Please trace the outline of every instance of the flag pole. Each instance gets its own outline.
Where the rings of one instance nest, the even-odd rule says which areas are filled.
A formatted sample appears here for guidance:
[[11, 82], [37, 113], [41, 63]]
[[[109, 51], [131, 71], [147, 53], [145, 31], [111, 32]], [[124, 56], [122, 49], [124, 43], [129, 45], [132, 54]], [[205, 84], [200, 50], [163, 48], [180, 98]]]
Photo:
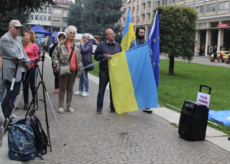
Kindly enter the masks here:
[[108, 59], [103, 59], [103, 60], [96, 62], [87, 66], [82, 68], [82, 70], [96, 64], [101, 62], [105, 60], [106, 60]]

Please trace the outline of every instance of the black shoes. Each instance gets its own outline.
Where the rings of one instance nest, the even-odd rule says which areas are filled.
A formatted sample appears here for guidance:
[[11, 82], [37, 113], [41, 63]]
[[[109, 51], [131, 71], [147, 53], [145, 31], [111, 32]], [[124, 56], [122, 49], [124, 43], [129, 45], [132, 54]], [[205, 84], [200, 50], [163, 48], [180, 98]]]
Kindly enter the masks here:
[[111, 108], [110, 113], [116, 113], [116, 112], [113, 108], [112, 110]]
[[153, 111], [148, 108], [147, 108], [142, 111], [150, 114], [153, 113], [151, 112]]
[[97, 109], [97, 114], [102, 114], [102, 109]]
[[23, 108], [24, 110], [28, 110], [29, 109], [29, 105], [27, 104], [25, 104]]

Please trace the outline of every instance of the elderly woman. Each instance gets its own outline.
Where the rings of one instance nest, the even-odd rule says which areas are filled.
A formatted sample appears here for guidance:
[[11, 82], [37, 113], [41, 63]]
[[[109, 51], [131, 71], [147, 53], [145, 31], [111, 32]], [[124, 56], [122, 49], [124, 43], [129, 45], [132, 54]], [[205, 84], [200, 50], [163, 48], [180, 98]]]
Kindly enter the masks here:
[[[70, 70], [71, 74], [61, 75], [59, 75], [59, 107], [58, 112], [60, 113], [64, 113], [64, 102], [65, 92], [67, 92], [66, 96], [67, 98], [66, 102], [67, 104], [67, 111], [71, 113], [74, 113], [75, 111], [72, 107], [71, 105], [73, 93], [73, 89], [76, 77], [80, 78], [82, 71], [82, 64], [81, 60], [82, 60], [80, 52], [80, 46], [76, 43], [74, 49], [70, 62]], [[52, 58], [53, 62], [53, 65], [54, 69], [59, 69], [58, 62], [59, 61], [62, 63], [68, 63], [70, 55], [71, 55], [72, 47], [75, 42], [75, 36], [77, 31], [76, 27], [72, 26], [68, 26], [65, 31], [67, 37], [64, 41], [60, 41], [53, 52]]]
[[[90, 34], [86, 33], [85, 33], [80, 41], [81, 47], [82, 61], [85, 68], [87, 65], [87, 63], [91, 63], [92, 61], [92, 55], [93, 45], [91, 40], [90, 39]], [[85, 97], [89, 95], [89, 86], [88, 75], [88, 71], [84, 69], [83, 68], [82, 76], [81, 74], [79, 85], [79, 89], [76, 93], [75, 91], [75, 95], [83, 95], [81, 96]], [[83, 92], [83, 89], [85, 86], [85, 92]], [[84, 87], [83, 86], [84, 83]]]

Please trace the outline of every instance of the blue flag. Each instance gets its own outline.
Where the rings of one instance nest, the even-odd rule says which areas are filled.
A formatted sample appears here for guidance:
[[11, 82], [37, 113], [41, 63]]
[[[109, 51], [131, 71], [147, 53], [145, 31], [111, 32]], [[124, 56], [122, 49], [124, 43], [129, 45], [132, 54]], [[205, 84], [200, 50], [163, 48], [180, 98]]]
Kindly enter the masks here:
[[158, 11], [156, 11], [155, 18], [150, 31], [149, 33], [148, 40], [148, 44], [152, 51], [152, 55], [151, 59], [152, 67], [154, 73], [156, 86], [158, 89], [159, 79], [159, 64], [160, 48], [160, 37], [159, 26]]

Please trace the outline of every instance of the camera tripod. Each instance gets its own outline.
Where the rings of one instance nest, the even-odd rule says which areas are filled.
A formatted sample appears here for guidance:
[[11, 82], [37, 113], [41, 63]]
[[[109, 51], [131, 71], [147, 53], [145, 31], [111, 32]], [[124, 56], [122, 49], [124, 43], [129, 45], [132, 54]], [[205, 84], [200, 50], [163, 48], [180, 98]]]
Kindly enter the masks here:
[[[35, 99], [37, 99], [37, 93], [40, 86], [42, 86], [43, 95], [43, 99], [39, 99], [39, 101], [43, 102], [44, 104], [45, 113], [46, 121], [48, 144], [50, 147], [50, 151], [52, 151], [50, 135], [49, 131], [49, 127], [47, 111], [47, 107], [46, 96], [47, 96], [49, 102], [54, 116], [59, 130], [61, 136], [64, 143], [64, 146], [66, 146], [66, 144], [62, 133], [60, 129], [60, 127], [55, 114], [51, 101], [46, 88], [45, 83], [43, 79], [44, 62], [45, 60], [45, 53], [44, 51], [42, 57], [41, 55], [41, 60], [38, 60], [31, 63], [35, 63], [34, 67], [37, 71], [39, 75], [41, 80], [38, 84], [35, 91], [35, 95], [33, 95], [33, 98], [29, 106], [29, 110], [27, 112], [25, 116], [25, 121], [28, 115], [29, 116], [34, 115], [36, 111], [35, 108]], [[12, 111], [11, 116], [14, 111], [19, 101], [21, 96], [23, 93], [24, 87], [20, 94], [18, 99]], [[40, 71], [38, 63], [40, 61], [42, 61], [42, 72]], [[27, 84], [30, 78], [32, 71], [31, 72], [25, 84]], [[8, 121], [5, 127], [5, 131], [6, 131], [9, 121]], [[33, 108], [31, 108], [32, 104], [34, 105]], [[12, 85], [10, 86], [14, 85], [12, 80]], [[16, 73], [15, 74], [16, 76]], [[9, 99], [10, 101], [10, 98]]]

